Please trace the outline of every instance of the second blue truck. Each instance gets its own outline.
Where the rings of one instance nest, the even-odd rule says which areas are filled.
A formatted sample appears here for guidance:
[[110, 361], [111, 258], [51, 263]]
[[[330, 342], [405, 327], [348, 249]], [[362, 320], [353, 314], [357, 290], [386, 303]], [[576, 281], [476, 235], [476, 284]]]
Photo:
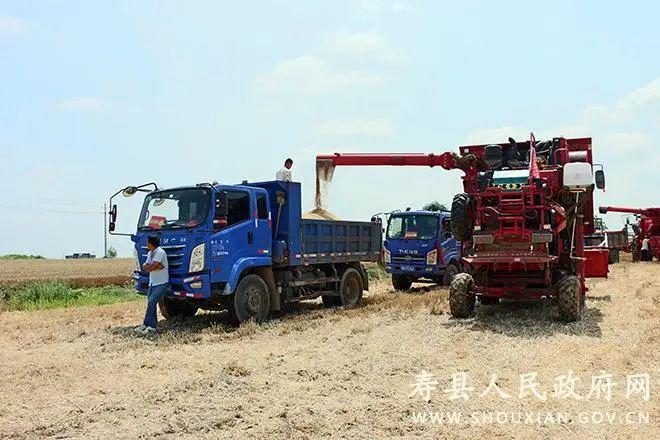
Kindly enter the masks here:
[[423, 211], [392, 212], [387, 223], [384, 256], [387, 272], [391, 273], [393, 287], [398, 290], [406, 290], [410, 288], [413, 282], [426, 281], [449, 285], [454, 276], [461, 271], [461, 252], [462, 244], [453, 238], [451, 230], [451, 214], [447, 212]]

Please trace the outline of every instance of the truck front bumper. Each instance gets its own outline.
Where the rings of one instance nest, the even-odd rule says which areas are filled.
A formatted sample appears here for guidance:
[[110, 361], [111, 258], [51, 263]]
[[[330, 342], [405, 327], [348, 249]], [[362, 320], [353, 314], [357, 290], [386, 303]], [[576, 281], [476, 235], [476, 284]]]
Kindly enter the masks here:
[[[211, 288], [210, 275], [207, 270], [193, 274], [170, 274], [169, 283], [175, 296], [201, 299], [210, 298], [211, 294]], [[147, 272], [134, 272], [132, 277], [135, 281], [135, 287], [139, 294], [147, 295], [149, 283], [149, 278]]]
[[437, 266], [417, 265], [410, 265], [395, 263], [397, 264], [386, 264], [386, 272], [397, 275], [408, 275], [421, 277], [428, 276], [436, 276], [440, 275], [444, 273], [444, 269]]

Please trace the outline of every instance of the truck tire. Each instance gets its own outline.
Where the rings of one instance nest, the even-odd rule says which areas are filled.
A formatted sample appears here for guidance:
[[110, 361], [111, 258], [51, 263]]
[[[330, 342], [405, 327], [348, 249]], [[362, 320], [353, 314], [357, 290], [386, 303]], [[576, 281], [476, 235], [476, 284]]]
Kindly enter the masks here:
[[459, 273], [454, 278], [451, 283], [449, 291], [449, 302], [451, 315], [455, 318], [467, 318], [473, 315], [475, 307], [475, 295], [471, 290], [474, 283], [472, 276], [466, 273]]
[[259, 275], [251, 274], [242, 278], [238, 285], [228, 308], [230, 319], [233, 323], [238, 324], [248, 321], [253, 320], [257, 322], [264, 322], [267, 318], [270, 306], [270, 298], [267, 285]]
[[453, 236], [459, 241], [469, 241], [472, 235], [473, 227], [473, 209], [471, 199], [468, 194], [460, 193], [453, 197], [451, 212], [451, 227]]
[[363, 282], [360, 274], [355, 268], [348, 268], [342, 276], [340, 284], [340, 302], [343, 307], [353, 307], [358, 305], [361, 303], [363, 291]]
[[632, 261], [635, 262], [639, 262], [640, 260], [640, 251], [634, 244], [631, 250], [632, 256]]
[[412, 285], [413, 281], [411, 277], [403, 275], [392, 274], [392, 285], [395, 290], [400, 291], [404, 291], [410, 289]]
[[620, 259], [619, 249], [611, 249], [609, 252], [609, 264], [614, 264], [619, 263]]
[[158, 306], [162, 316], [167, 320], [181, 319], [191, 317], [195, 315], [198, 309], [198, 308], [186, 300], [163, 297], [158, 301]]
[[446, 268], [443, 277], [443, 285], [448, 286], [450, 286], [452, 281], [457, 274], [461, 272], [458, 266], [455, 262], [451, 262]]
[[573, 322], [581, 319], [585, 303], [581, 289], [580, 279], [574, 275], [568, 275], [560, 280], [555, 286], [556, 292], [556, 301], [560, 319], [567, 322]]

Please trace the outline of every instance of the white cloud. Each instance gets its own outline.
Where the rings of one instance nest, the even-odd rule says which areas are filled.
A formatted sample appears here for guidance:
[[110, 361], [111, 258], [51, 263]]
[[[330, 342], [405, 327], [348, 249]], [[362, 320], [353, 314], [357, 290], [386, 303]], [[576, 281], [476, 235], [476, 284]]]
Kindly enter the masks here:
[[384, 61], [390, 62], [396, 60], [396, 55], [394, 51], [382, 35], [375, 31], [352, 32], [342, 31], [336, 34], [327, 40], [325, 46], [328, 51], [336, 54], [360, 57], [369, 56]]
[[102, 101], [96, 98], [88, 97], [70, 97], [72, 98], [65, 99], [57, 103], [57, 107], [64, 110], [94, 110], [102, 108], [104, 104]]
[[315, 134], [322, 136], [332, 136], [353, 137], [358, 136], [383, 138], [392, 136], [394, 132], [394, 127], [391, 121], [387, 119], [370, 119], [366, 120], [343, 120], [329, 121], [316, 124], [313, 128]]
[[657, 78], [646, 85], [637, 89], [631, 93], [623, 100], [622, 105], [623, 107], [638, 106], [644, 105], [651, 102], [660, 101], [660, 78]]
[[0, 17], [0, 31], [15, 32], [19, 32], [27, 30], [28, 26], [26, 22], [22, 20], [17, 18], [4, 16], [5, 17]]
[[360, 86], [374, 86], [382, 83], [383, 79], [380, 75], [368, 74], [357, 71], [342, 71], [331, 68], [323, 59], [313, 56], [301, 56], [281, 63], [270, 72], [257, 78], [257, 83], [268, 90], [275, 91], [299, 91], [309, 93], [319, 93], [334, 92], [349, 88]]

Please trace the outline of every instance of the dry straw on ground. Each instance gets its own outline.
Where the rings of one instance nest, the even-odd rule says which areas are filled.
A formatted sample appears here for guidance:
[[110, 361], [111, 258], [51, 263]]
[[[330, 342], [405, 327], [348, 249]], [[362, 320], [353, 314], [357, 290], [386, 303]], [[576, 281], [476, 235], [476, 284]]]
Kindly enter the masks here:
[[[449, 319], [445, 289], [418, 287], [410, 293], [397, 294], [384, 282], [377, 284], [360, 309], [328, 310], [311, 303], [262, 325], [248, 324], [237, 329], [226, 325], [223, 313], [204, 314], [183, 322], [165, 325], [157, 338], [135, 338], [130, 330], [143, 315], [143, 302], [80, 309], [2, 313], [0, 321], [0, 438], [15, 439], [63, 438], [160, 438], [164, 439], [271, 438], [492, 438], [589, 439], [659, 438], [658, 415], [658, 344], [660, 340], [660, 263], [616, 264], [609, 280], [591, 281], [588, 309], [582, 322], [567, 324], [553, 321], [545, 304], [480, 306], [474, 319], [464, 320]], [[575, 418], [568, 423], [548, 424], [419, 425], [410, 420], [411, 411], [428, 410], [577, 411], [650, 412], [650, 424], [582, 424]], [[618, 385], [611, 400], [554, 400], [480, 398], [476, 395], [495, 373], [502, 388], [514, 394], [520, 373], [536, 372], [544, 390], [551, 388], [553, 378], [570, 370], [583, 379], [582, 387], [588, 387], [592, 374], [611, 373]], [[626, 374], [651, 373], [653, 386], [650, 402], [623, 398]], [[468, 372], [476, 389], [469, 401], [451, 401], [441, 390], [448, 388], [452, 373]], [[414, 376], [425, 368], [439, 379], [438, 390], [428, 404], [410, 394]]]

